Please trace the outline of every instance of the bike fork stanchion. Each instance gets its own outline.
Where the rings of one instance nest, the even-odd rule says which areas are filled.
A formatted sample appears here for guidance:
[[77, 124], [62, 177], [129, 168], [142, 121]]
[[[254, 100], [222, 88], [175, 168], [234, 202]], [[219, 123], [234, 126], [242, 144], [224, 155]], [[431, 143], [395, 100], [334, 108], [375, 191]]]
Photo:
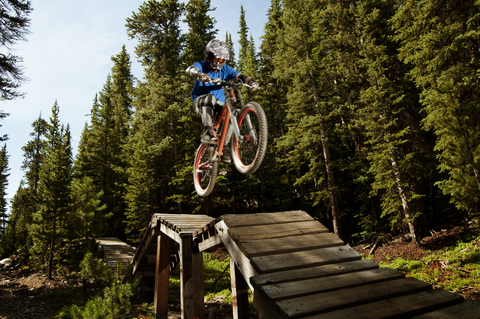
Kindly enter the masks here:
[[255, 142], [257, 140], [256, 131], [255, 131], [251, 122], [250, 115], [247, 113], [245, 117], [245, 120], [247, 124], [247, 132], [244, 133], [247, 134], [251, 134], [253, 137]]

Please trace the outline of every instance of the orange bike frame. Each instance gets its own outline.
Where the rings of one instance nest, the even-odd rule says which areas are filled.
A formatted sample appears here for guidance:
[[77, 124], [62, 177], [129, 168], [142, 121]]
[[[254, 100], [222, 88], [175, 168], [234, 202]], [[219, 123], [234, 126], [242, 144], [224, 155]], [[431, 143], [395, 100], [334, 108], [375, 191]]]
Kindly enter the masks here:
[[[217, 133], [221, 125], [222, 120], [225, 119], [224, 124], [219, 141], [217, 152], [217, 154], [220, 158], [223, 154], [223, 149], [227, 133], [228, 128], [231, 124], [230, 123], [230, 113], [229, 109], [233, 109], [232, 100], [235, 101], [236, 97], [233, 89], [228, 92], [224, 90], [225, 96], [225, 103], [220, 114], [217, 119], [213, 126], [214, 130], [213, 131], [216, 138], [218, 139]], [[243, 107], [243, 101], [240, 97], [241, 105]], [[241, 96], [239, 91], [235, 90], [236, 93]]]
[[[214, 125], [214, 134], [217, 135], [216, 133], [219, 129], [223, 118], [224, 119], [225, 118], [224, 124], [219, 141], [219, 143], [217, 151], [217, 155], [221, 157], [223, 154], [223, 149], [225, 141], [227, 131], [230, 124], [230, 112], [228, 111], [228, 107], [227, 103], [225, 103], [220, 114], [217, 119], [217, 120]], [[216, 136], [217, 138], [218, 140], [218, 136]]]

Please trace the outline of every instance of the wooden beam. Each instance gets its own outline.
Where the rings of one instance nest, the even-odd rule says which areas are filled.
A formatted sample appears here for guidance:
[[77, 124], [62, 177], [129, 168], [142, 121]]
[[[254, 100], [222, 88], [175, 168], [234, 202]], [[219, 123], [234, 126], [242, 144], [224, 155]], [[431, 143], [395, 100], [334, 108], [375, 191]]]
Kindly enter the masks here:
[[205, 310], [204, 297], [204, 287], [203, 264], [203, 253], [199, 252], [193, 254], [193, 288], [194, 308], [195, 318], [204, 319]]
[[230, 259], [230, 267], [231, 285], [232, 301], [233, 315], [233, 319], [248, 319], [249, 317], [248, 289], [248, 286], [243, 276], [236, 265], [233, 259]]
[[160, 231], [171, 238], [173, 240], [180, 244], [181, 240], [179, 233], [168, 227], [164, 224], [160, 223]]
[[151, 241], [158, 235], [158, 228], [154, 227], [155, 228], [149, 228], [145, 237], [142, 243], [142, 246], [140, 246], [134, 258], [133, 265], [132, 274], [136, 274], [135, 273], [141, 261], [150, 245]]
[[228, 234], [228, 228], [223, 221], [221, 221], [215, 225], [215, 227], [226, 248], [230, 255], [230, 258], [234, 260], [235, 263], [245, 279], [250, 288], [253, 293], [254, 289], [250, 282], [250, 278], [254, 276], [259, 275], [257, 273], [250, 263], [250, 261], [241, 251], [237, 245], [230, 237]]
[[193, 242], [191, 233], [180, 233], [180, 277], [181, 311], [181, 319], [190, 319], [195, 318], [194, 309], [194, 297], [193, 262], [193, 255], [192, 250]]
[[156, 319], [167, 319], [168, 315], [168, 295], [169, 289], [170, 259], [170, 255], [171, 239], [167, 236], [163, 234], [159, 234], [157, 237], [157, 255], [156, 262], [155, 281], [154, 302]]

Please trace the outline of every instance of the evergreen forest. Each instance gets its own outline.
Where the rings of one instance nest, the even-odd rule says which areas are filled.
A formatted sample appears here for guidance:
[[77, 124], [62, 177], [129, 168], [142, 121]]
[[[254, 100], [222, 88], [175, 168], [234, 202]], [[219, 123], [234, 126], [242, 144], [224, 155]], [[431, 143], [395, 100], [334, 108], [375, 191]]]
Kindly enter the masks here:
[[[231, 33], [219, 34], [210, 0], [146, 0], [126, 20], [126, 33], [138, 42], [135, 52], [127, 52], [125, 46], [112, 53], [112, 68], [89, 106], [90, 112], [76, 152], [72, 149], [69, 125], [61, 122], [61, 106], [54, 100], [50, 116], [31, 123], [30, 141], [23, 147], [23, 179], [10, 203], [4, 197], [9, 173], [7, 147], [0, 149], [0, 258], [16, 254], [42, 265], [49, 276], [58, 264], [70, 267], [72, 248], [80, 240], [104, 236], [115, 236], [134, 245], [141, 239], [153, 213], [205, 214], [214, 217], [223, 215], [303, 210], [318, 220], [346, 242], [380, 242], [398, 234], [408, 234], [417, 245], [429, 230], [429, 223], [446, 210], [459, 210], [471, 218], [479, 217], [480, 188], [480, 0], [272, 0], [260, 43], [255, 43], [245, 19], [248, 14], [238, 2], [238, 44], [233, 44]], [[269, 131], [268, 150], [261, 167], [254, 175], [242, 175], [230, 164], [222, 164], [213, 194], [203, 199], [194, 190], [192, 172], [194, 158], [202, 131], [201, 120], [192, 110], [190, 93], [194, 83], [184, 72], [194, 62], [204, 60], [204, 46], [213, 38], [225, 39], [232, 51], [229, 65], [260, 83], [260, 91], [243, 93], [245, 98], [259, 103], [266, 112]], [[16, 98], [16, 83], [5, 83], [9, 70], [3, 66], [5, 55], [0, 54], [2, 99]], [[145, 70], [141, 79], [134, 78], [131, 72], [132, 53]], [[2, 34], [0, 45], [6, 45]], [[22, 9], [28, 14], [30, 5]]]

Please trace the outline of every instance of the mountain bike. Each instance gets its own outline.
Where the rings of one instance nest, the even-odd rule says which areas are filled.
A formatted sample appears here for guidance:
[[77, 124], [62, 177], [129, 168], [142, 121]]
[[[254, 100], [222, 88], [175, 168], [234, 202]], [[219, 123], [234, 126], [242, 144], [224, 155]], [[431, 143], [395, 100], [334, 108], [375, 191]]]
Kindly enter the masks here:
[[[258, 103], [254, 102], [249, 102], [245, 104], [240, 91], [241, 87], [246, 87], [252, 89], [250, 85], [246, 84], [239, 80], [226, 81], [219, 79], [210, 80], [217, 85], [221, 86], [225, 96], [225, 103], [221, 111], [212, 123], [214, 135], [218, 140], [218, 145], [202, 143], [197, 150], [194, 163], [193, 174], [195, 190], [199, 196], [204, 197], [210, 195], [214, 188], [218, 171], [218, 166], [221, 161], [224, 150], [228, 128], [232, 125], [233, 131], [231, 145], [231, 152], [236, 169], [243, 174], [253, 174], [261, 165], [265, 155], [267, 147], [268, 132], [266, 116], [264, 111]], [[240, 106], [236, 109], [234, 105]]]

